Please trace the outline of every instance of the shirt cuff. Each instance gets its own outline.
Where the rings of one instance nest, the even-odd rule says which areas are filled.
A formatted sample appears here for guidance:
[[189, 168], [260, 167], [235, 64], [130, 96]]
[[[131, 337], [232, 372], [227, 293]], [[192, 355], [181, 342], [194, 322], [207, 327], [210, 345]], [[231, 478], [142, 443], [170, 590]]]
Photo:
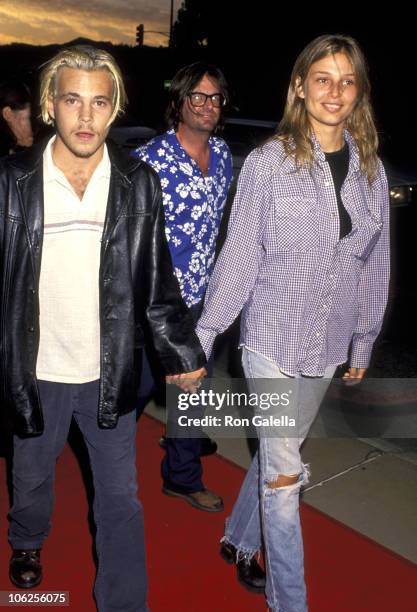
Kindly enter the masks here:
[[356, 339], [353, 339], [352, 344], [351, 354], [349, 363], [350, 367], [361, 368], [367, 368], [369, 365], [373, 344], [373, 342], [368, 342], [370, 341], [360, 337]]
[[213, 332], [210, 330], [205, 329], [197, 325], [196, 330], [197, 335], [199, 339], [201, 345], [205, 353], [207, 361], [208, 361], [212, 352], [213, 346], [216, 336], [216, 332]]

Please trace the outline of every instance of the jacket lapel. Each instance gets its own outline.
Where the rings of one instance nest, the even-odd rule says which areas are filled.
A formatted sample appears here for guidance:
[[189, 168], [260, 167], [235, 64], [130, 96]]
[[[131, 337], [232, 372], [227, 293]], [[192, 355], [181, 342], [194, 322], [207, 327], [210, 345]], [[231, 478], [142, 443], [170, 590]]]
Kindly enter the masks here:
[[121, 175], [117, 168], [112, 163], [111, 168], [111, 174], [105, 219], [102, 238], [102, 251], [104, 252], [106, 249], [112, 234], [123, 211], [127, 208], [129, 200], [129, 195], [131, 184], [123, 175]]
[[[43, 171], [42, 156], [46, 145], [46, 141], [41, 144], [33, 147], [30, 151], [16, 157], [13, 165], [17, 168], [20, 175], [16, 182], [19, 196], [22, 218], [27, 229], [27, 234], [32, 257], [35, 278], [39, 278], [40, 268], [40, 256], [42, 244], [44, 216]], [[130, 173], [141, 162], [125, 155], [111, 140], [106, 140], [111, 163], [111, 175], [102, 240], [102, 250], [105, 250], [119, 219], [128, 207], [132, 184], [128, 177]]]
[[40, 259], [43, 235], [44, 211], [43, 178], [43, 168], [40, 162], [33, 171], [20, 177], [16, 181], [22, 218], [24, 222], [32, 260], [33, 273], [35, 279], [39, 278], [40, 270]]
[[118, 221], [124, 212], [128, 207], [132, 184], [128, 177], [129, 173], [138, 165], [138, 160], [126, 156], [110, 139], [106, 141], [111, 164], [111, 175], [104, 227], [102, 239], [102, 252], [106, 250], [109, 241]]

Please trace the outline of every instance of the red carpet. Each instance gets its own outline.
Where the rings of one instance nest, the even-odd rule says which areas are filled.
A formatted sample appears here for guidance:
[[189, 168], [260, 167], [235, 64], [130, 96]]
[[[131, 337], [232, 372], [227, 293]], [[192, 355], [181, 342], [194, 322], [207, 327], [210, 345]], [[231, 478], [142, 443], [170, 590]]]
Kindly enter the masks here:
[[[222, 534], [224, 518], [229, 513], [243, 477], [243, 471], [220, 457], [210, 457], [204, 460], [207, 486], [221, 493], [225, 499], [226, 512], [217, 514], [199, 512], [180, 500], [163, 496], [160, 491], [159, 463], [162, 453], [157, 444], [162, 429], [160, 424], [147, 416], [140, 420], [138, 446], [138, 463], [141, 499], [145, 509], [145, 526], [147, 538], [150, 591], [149, 604], [152, 612], [266, 612], [264, 596], [247, 593], [236, 581], [234, 568], [224, 563], [218, 555], [218, 542]], [[310, 612], [416, 612], [417, 567], [304, 504], [301, 509], [306, 553], [306, 572], [309, 592]], [[46, 574], [42, 590], [66, 590], [70, 592], [71, 610], [82, 612], [95, 611], [91, 590], [95, 571], [91, 551], [91, 538], [87, 524], [87, 502], [78, 464], [67, 446], [57, 468], [56, 495], [57, 499], [52, 532], [42, 554]], [[7, 575], [7, 566], [10, 553], [6, 538], [7, 498], [4, 463], [0, 460], [0, 590], [12, 590]]]

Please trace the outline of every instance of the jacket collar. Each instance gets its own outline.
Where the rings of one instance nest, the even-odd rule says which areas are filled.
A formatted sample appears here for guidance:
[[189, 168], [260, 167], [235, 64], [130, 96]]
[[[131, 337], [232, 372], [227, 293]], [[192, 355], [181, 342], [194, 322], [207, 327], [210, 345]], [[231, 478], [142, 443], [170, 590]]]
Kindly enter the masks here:
[[[25, 175], [33, 172], [42, 164], [43, 154], [50, 137], [48, 137], [30, 148], [26, 151], [14, 155], [9, 158], [8, 163]], [[115, 143], [110, 139], [106, 139], [106, 141], [112, 169], [129, 180], [128, 177], [138, 166], [142, 164], [141, 160], [129, 156]]]
[[8, 159], [8, 163], [11, 167], [15, 168], [23, 174], [29, 174], [38, 168], [42, 163], [44, 149], [45, 149], [49, 139], [49, 137], [27, 149], [26, 151], [17, 153]]
[[117, 172], [127, 178], [136, 168], [144, 163], [140, 159], [136, 158], [130, 156], [121, 149], [115, 142], [108, 138], [106, 141], [112, 169], [114, 168]]
[[[17, 182], [21, 196], [22, 214], [29, 229], [28, 237], [32, 247], [32, 264], [35, 278], [39, 278], [40, 268], [40, 256], [43, 233], [43, 154], [49, 138], [26, 151], [8, 158], [8, 163], [18, 171]], [[133, 170], [144, 163], [139, 159], [130, 158], [121, 151], [116, 144], [108, 139], [106, 142], [110, 159], [111, 171], [111, 177], [109, 191], [109, 201], [112, 205], [107, 207], [102, 239], [102, 248], [106, 249], [112, 232], [123, 209], [127, 204], [129, 200], [128, 194], [132, 184], [129, 177]]]

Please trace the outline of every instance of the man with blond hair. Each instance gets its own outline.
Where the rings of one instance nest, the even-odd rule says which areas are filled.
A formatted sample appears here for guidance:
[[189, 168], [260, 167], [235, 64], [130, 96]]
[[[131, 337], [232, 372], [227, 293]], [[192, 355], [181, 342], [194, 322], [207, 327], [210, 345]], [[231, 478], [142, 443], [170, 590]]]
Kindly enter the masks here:
[[122, 156], [106, 139], [111, 123], [124, 106], [126, 98], [120, 71], [111, 54], [91, 47], [80, 46], [62, 50], [44, 67], [41, 79], [41, 103], [43, 120], [55, 126], [55, 134], [45, 146], [0, 162], [0, 286], [1, 294], [0, 335], [0, 404], [7, 407], [14, 423], [13, 504], [10, 513], [9, 539], [13, 552], [10, 564], [10, 579], [19, 588], [32, 588], [42, 581], [40, 550], [50, 528], [55, 464], [65, 444], [72, 417], [77, 423], [88, 449], [95, 486], [94, 509], [98, 566], [94, 595], [100, 612], [145, 612], [147, 594], [142, 509], [137, 496], [135, 461], [135, 411], [144, 339], [149, 337], [169, 379], [185, 387], [204, 374], [204, 357], [174, 277], [164, 231], [164, 217], [159, 180], [145, 163]]

